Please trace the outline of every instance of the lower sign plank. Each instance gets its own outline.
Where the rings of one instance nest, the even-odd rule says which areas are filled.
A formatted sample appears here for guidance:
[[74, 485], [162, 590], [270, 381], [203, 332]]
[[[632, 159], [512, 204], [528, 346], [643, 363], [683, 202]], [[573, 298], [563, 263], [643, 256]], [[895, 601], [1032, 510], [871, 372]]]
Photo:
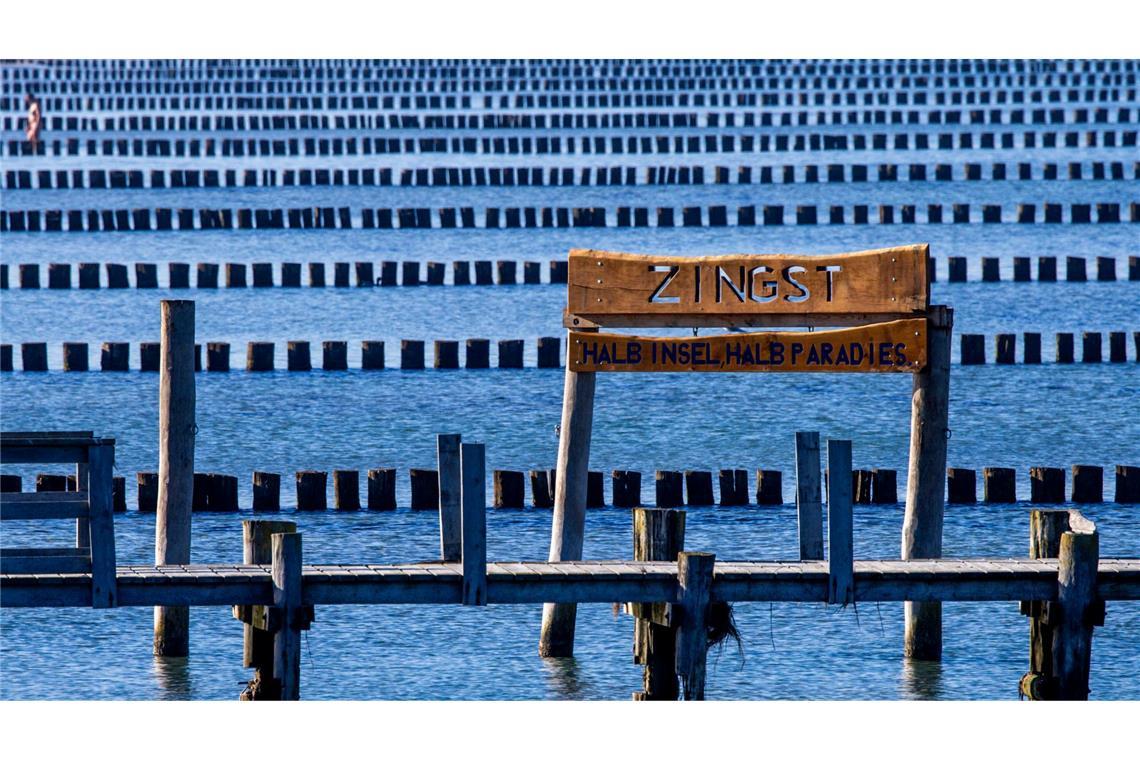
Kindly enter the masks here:
[[743, 371], [818, 372], [917, 372], [925, 366], [927, 351], [927, 322], [924, 317], [872, 324], [853, 328], [808, 332], [768, 332], [736, 333], [704, 337], [646, 337], [616, 334], [571, 332], [569, 336], [569, 369], [580, 372], [720, 372]]

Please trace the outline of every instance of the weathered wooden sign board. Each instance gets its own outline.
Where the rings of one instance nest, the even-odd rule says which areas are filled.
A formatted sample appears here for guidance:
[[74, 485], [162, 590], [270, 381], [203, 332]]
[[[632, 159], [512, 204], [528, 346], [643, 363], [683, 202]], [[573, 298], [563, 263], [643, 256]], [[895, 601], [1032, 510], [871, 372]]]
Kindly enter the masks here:
[[924, 315], [929, 305], [928, 246], [924, 244], [854, 253], [825, 255], [734, 255], [697, 257], [644, 255], [577, 249], [569, 251], [566, 327], [573, 329], [596, 327], [806, 326], [863, 324]]
[[926, 318], [917, 318], [878, 323], [860, 327], [810, 332], [781, 332], [769, 331], [694, 337], [649, 337], [591, 332], [570, 332], [568, 366], [574, 372], [721, 372], [725, 371], [784, 372], [917, 372], [926, 365]]

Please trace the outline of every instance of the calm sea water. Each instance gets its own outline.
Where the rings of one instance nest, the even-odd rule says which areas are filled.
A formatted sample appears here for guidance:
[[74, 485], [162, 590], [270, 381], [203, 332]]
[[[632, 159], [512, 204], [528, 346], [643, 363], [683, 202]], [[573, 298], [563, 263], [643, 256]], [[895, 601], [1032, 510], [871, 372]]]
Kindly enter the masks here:
[[[554, 465], [563, 372], [534, 369], [533, 336], [559, 334], [565, 292], [558, 286], [435, 289], [181, 291], [196, 300], [198, 341], [231, 341], [237, 366], [246, 340], [275, 340], [283, 367], [285, 340], [387, 340], [389, 365], [397, 364], [398, 339], [527, 338], [527, 369], [518, 371], [199, 374], [196, 470], [238, 474], [243, 507], [249, 508], [249, 472], [398, 466], [398, 500], [408, 503], [407, 468], [434, 465], [434, 434], [451, 431], [487, 444], [488, 468], [529, 469]], [[1136, 255], [1135, 226], [946, 225], [802, 228], [209, 232], [70, 235], [6, 234], [0, 240], [3, 262], [267, 261], [553, 259], [572, 247], [683, 253], [853, 250], [928, 241], [935, 256], [965, 255], [977, 279], [982, 256], [1002, 256], [1007, 280], [1013, 255]], [[322, 607], [305, 639], [301, 690], [305, 699], [625, 699], [640, 686], [640, 668], [632, 663], [632, 620], [600, 604], [580, 607], [575, 659], [545, 662], [536, 655], [540, 607]], [[599, 378], [592, 469], [777, 468], [786, 472], [785, 499], [792, 499], [793, 432], [801, 429], [854, 441], [854, 466], [905, 469], [909, 430], [909, 377], [628, 375]], [[1014, 604], [946, 604], [944, 661], [937, 665], [907, 665], [901, 657], [902, 605], [736, 605], [744, 646], [711, 656], [707, 693], [711, 699], [1013, 699], [1027, 663], [1027, 624]], [[4, 208], [275, 205], [430, 206], [804, 204], [1002, 202], [1009, 217], [1016, 202], [1132, 202], [1139, 183], [1127, 182], [984, 182], [589, 188], [366, 188], [4, 192]], [[0, 698], [235, 699], [249, 673], [241, 668], [241, 627], [223, 607], [193, 610], [191, 658], [167, 663], [152, 658], [150, 609], [0, 611]], [[953, 367], [949, 465], [1017, 467], [1020, 498], [1027, 499], [1029, 465], [1139, 464], [1140, 371], [1130, 364]], [[0, 376], [0, 416], [4, 429], [90, 429], [115, 437], [118, 474], [156, 469], [157, 377], [147, 374], [15, 374]], [[343, 166], [504, 165], [747, 165], [805, 163], [1132, 160], [1122, 149], [1084, 149], [705, 156], [412, 156], [211, 161], [87, 158], [5, 159], [6, 168]], [[1055, 331], [1140, 330], [1137, 283], [934, 284], [934, 301], [954, 306], [958, 333], [1042, 332], [1047, 360]], [[157, 340], [159, 291], [8, 291], [0, 292], [0, 338], [5, 342], [48, 341], [52, 366], [58, 369], [60, 341], [98, 342]], [[421, 513], [294, 514], [286, 487], [284, 515], [300, 523], [308, 563], [430, 560], [439, 553], [436, 519]], [[685, 546], [727, 559], [794, 559], [797, 544], [794, 507], [691, 508]], [[1028, 504], [947, 508], [945, 546], [948, 557], [1026, 555]], [[1092, 698], [1137, 699], [1140, 604], [1115, 602], [1094, 638]], [[543, 559], [548, 551], [550, 512], [530, 509], [490, 513], [487, 538], [491, 560]], [[902, 506], [856, 509], [856, 558], [898, 557]], [[239, 562], [242, 517], [247, 515], [195, 515], [193, 559], [198, 562]], [[625, 510], [605, 508], [588, 512], [587, 558], [631, 557], [631, 517]], [[1140, 556], [1135, 506], [1105, 504], [1083, 510], [1098, 522], [1104, 556]], [[152, 562], [154, 518], [131, 511], [115, 518], [119, 563]], [[4, 546], [66, 542], [66, 526], [3, 524]], [[52, 467], [4, 467], [27, 478]], [[827, 131], [892, 131], [828, 125]], [[350, 344], [350, 364], [359, 365], [358, 346]]]

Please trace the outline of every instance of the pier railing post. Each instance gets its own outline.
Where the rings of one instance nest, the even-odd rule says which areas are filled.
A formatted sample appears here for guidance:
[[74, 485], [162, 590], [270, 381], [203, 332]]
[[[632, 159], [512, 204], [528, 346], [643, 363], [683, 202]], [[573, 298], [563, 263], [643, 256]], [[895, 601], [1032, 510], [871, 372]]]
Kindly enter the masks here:
[[[276, 700], [280, 698], [277, 688], [278, 684], [273, 677], [273, 634], [269, 629], [269, 608], [263, 605], [235, 607], [234, 616], [243, 622], [243, 667], [256, 669], [254, 676], [240, 696], [243, 701], [255, 701]], [[274, 520], [243, 520], [243, 565], [271, 565], [273, 560], [272, 535], [276, 533], [296, 533], [296, 523]]]
[[[587, 495], [589, 456], [596, 382], [596, 372], [572, 372], [568, 358], [566, 372], [559, 442], [551, 543], [548, 560], [552, 562], [581, 560], [582, 555]], [[548, 603], [544, 606], [539, 648], [540, 657], [568, 657], [573, 655], [576, 604], [568, 603]], [[575, 348], [568, 344], [568, 352]]]
[[302, 533], [274, 533], [272, 537], [272, 554], [271, 571], [273, 590], [273, 603], [277, 620], [273, 626], [273, 670], [280, 701], [295, 701], [300, 699], [300, 670], [301, 632], [308, 623], [302, 603]]
[[[164, 300], [161, 304], [161, 347], [159, 401], [159, 448], [158, 499], [156, 519], [155, 565], [189, 564], [191, 548], [191, 515], [193, 491], [195, 410], [194, 358], [195, 304], [188, 300]], [[154, 654], [158, 656], [188, 656], [189, 607], [156, 607], [154, 611]]]
[[461, 485], [460, 446], [461, 436], [457, 434], [438, 434], [437, 439], [437, 463], [439, 483], [439, 515], [441, 558], [443, 562], [458, 562], [461, 558], [461, 534], [460, 501]]
[[823, 525], [822, 514], [819, 432], [797, 432], [795, 436], [796, 454], [796, 498], [800, 555], [800, 560], [820, 560], [824, 559], [823, 544]]
[[[906, 504], [902, 535], [901, 559], [937, 558], [941, 557], [945, 494], [945, 478], [947, 454], [950, 356], [953, 310], [944, 306], [931, 306], [928, 315], [928, 364], [913, 378], [911, 435]], [[905, 625], [904, 656], [918, 660], [940, 660], [942, 646], [940, 602], [904, 602]]]
[[[643, 691], [633, 693], [634, 701], [674, 701], [679, 695], [676, 665], [676, 633], [672, 626], [663, 624], [667, 616], [665, 603], [633, 603], [630, 612], [635, 616], [634, 643], [634, 661], [644, 666]], [[677, 510], [636, 508], [633, 515], [634, 561], [676, 561], [679, 553], [684, 550], [685, 513]]]
[[715, 560], [715, 554], [698, 552], [681, 552], [678, 557], [678, 568], [680, 592], [680, 618], [676, 641], [676, 662], [685, 701], [699, 701], [704, 699], [707, 651], [708, 647], [707, 628], [708, 613]]
[[466, 605], [485, 606], [487, 602], [486, 583], [486, 501], [485, 450], [484, 444], [464, 443], [460, 445], [461, 472], [461, 526], [462, 536], [461, 553], [463, 574], [462, 593], [462, 603]]

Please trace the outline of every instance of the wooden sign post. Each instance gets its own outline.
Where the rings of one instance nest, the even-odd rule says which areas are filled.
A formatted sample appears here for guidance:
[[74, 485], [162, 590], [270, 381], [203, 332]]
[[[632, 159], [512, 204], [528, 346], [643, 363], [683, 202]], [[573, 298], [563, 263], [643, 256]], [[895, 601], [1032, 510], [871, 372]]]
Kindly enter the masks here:
[[[567, 310], [564, 315], [568, 349], [550, 556], [552, 562], [581, 560], [596, 377], [599, 372], [897, 372], [913, 374], [912, 435], [903, 558], [940, 556], [943, 506], [942, 474], [945, 470], [951, 309], [929, 304], [929, 247], [924, 244], [844, 254], [796, 255], [657, 256], [575, 249], [569, 253]], [[539, 650], [543, 657], [572, 656], [576, 608], [571, 603], [545, 605]], [[940, 616], [925, 605], [907, 605], [907, 656], [938, 659], [931, 642], [940, 642]], [[601, 331], [612, 328], [724, 328], [732, 332], [704, 336], [649, 337]], [[809, 332], [789, 332], [772, 328], [807, 327]], [[740, 328], [768, 328], [747, 333]]]

